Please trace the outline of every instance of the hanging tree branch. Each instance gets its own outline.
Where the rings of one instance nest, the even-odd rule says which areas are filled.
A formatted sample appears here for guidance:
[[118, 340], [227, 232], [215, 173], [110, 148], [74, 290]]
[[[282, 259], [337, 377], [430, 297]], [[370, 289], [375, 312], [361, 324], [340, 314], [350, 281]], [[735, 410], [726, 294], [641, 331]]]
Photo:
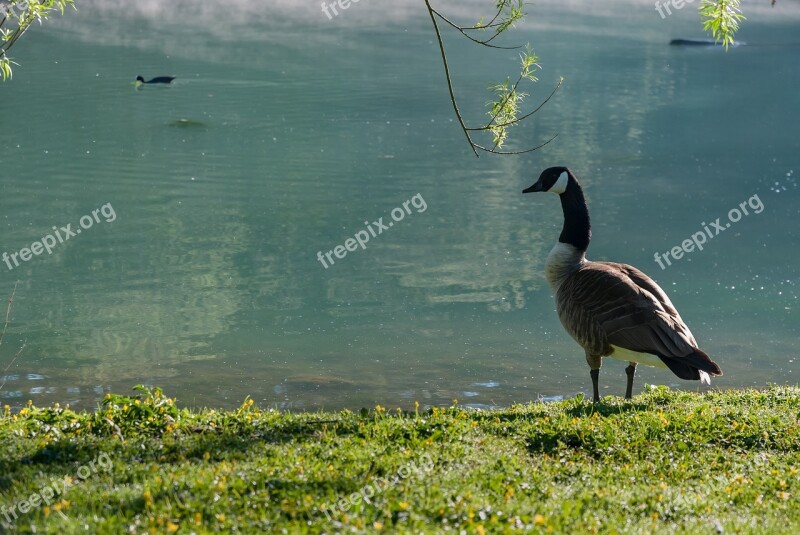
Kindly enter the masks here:
[[[710, 32], [716, 43], [721, 43], [724, 47], [726, 51], [730, 45], [735, 45], [735, 35], [739, 29], [741, 21], [746, 19], [741, 10], [741, 0], [702, 0], [699, 9], [704, 30]], [[777, 0], [770, 0], [771, 8], [776, 5]]]
[[[0, 73], [4, 81], [12, 76], [11, 64], [16, 64], [6, 54], [35, 21], [40, 23], [49, 16], [54, 9], [59, 9], [62, 15], [67, 5], [74, 7], [74, 0], [8, 0], [7, 2], [0, 4]], [[10, 27], [3, 27], [8, 23]]]
[[[521, 154], [536, 150], [546, 145], [556, 138], [556, 134], [540, 145], [520, 151], [501, 151], [507, 137], [509, 128], [518, 124], [534, 115], [549, 101], [562, 84], [562, 77], [548, 97], [536, 109], [520, 116], [520, 106], [527, 94], [519, 90], [519, 85], [525, 81], [534, 83], [538, 80], [534, 74], [540, 68], [537, 57], [528, 45], [520, 55], [521, 70], [517, 81], [511, 84], [509, 79], [502, 83], [492, 85], [489, 89], [494, 93], [496, 98], [487, 103], [490, 120], [481, 127], [468, 127], [459, 109], [453, 85], [448, 61], [439, 24], [441, 22], [454, 29], [473, 43], [490, 48], [506, 50], [521, 48], [493, 45], [493, 41], [525, 16], [523, 10], [524, 0], [496, 0], [496, 13], [487, 23], [480, 22], [470, 27], [457, 24], [435, 9], [429, 0], [425, 0], [438, 43], [451, 102], [459, 124], [474, 154], [479, 157], [479, 151], [495, 154]], [[478, 143], [473, 138], [473, 133], [491, 132], [493, 145], [491, 148]], [[475, 32], [489, 32], [489, 36], [485, 38], [474, 37]]]
[[[735, 35], [739, 28], [739, 22], [745, 18], [740, 9], [740, 0], [703, 0], [699, 9], [703, 23], [704, 30], [709, 31], [716, 42], [721, 42], [726, 50], [735, 43], [734, 39]], [[776, 3], [773, 0], [772, 5]]]

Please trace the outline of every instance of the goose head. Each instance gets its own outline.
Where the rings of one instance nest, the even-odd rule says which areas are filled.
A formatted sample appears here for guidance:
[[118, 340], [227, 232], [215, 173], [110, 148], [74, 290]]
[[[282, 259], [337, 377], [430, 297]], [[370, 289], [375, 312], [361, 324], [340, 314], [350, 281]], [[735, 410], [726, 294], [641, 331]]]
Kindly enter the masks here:
[[569, 169], [565, 167], [552, 167], [543, 171], [536, 183], [522, 191], [523, 193], [534, 192], [548, 192], [558, 194], [563, 194], [566, 190], [571, 180], [575, 180], [573, 175]]
[[558, 243], [572, 246], [570, 260], [571, 264], [576, 264], [571, 260], [580, 259], [588, 247], [591, 237], [591, 227], [588, 207], [579, 181], [572, 171], [566, 167], [561, 166], [544, 169], [536, 183], [525, 189], [522, 193], [535, 192], [548, 192], [558, 194], [564, 217], [564, 224]]

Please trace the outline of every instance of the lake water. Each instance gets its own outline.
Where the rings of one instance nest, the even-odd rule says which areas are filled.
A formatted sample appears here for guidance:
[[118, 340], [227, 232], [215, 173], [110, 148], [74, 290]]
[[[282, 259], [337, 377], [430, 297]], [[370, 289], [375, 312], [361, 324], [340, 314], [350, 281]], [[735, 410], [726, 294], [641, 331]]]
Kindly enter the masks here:
[[[667, 291], [702, 346], [725, 370], [714, 387], [755, 387], [800, 381], [800, 257], [798, 253], [800, 202], [800, 7], [790, 3], [747, 5], [749, 18], [737, 38], [748, 44], [731, 50], [669, 47], [670, 38], [703, 38], [695, 4], [662, 19], [649, 3], [540, 1], [505, 44], [532, 44], [543, 68], [527, 102], [536, 106], [562, 75], [565, 85], [532, 121], [512, 131], [509, 148], [525, 148], [559, 134], [546, 148], [523, 156], [474, 158], [454, 118], [424, 2], [362, 0], [329, 21], [316, 2], [130, 2], [95, 0], [33, 29], [11, 50], [17, 62], [13, 81], [0, 84], [0, 252], [15, 253], [65, 226], [83, 231], [18, 265], [0, 263], [0, 293], [5, 299], [19, 280], [9, 329], [0, 352], [0, 402], [18, 407], [28, 400], [93, 408], [107, 391], [126, 393], [137, 383], [160, 386], [187, 406], [234, 407], [250, 394], [260, 405], [290, 409], [387, 407], [460, 403], [484, 408], [590, 392], [590, 378], [582, 351], [561, 328], [543, 274], [543, 262], [563, 223], [555, 196], [520, 195], [547, 166], [569, 165], [582, 180], [590, 204], [594, 236], [589, 257], [632, 263], [651, 275]], [[471, 125], [485, 119], [486, 85], [515, 74], [517, 51], [481, 50], [448, 31], [446, 41], [461, 108]], [[763, 206], [662, 271], [653, 254], [667, 251], [755, 196]], [[326, 269], [318, 258], [379, 220], [395, 223]], [[608, 360], [600, 376], [602, 393], [623, 395], [625, 363]], [[651, 383], [696, 390], [664, 370], [639, 367], [635, 389]], [[471, 0], [444, 12], [474, 22], [494, 3]], [[132, 87], [138, 76], [177, 75], [172, 87]]]

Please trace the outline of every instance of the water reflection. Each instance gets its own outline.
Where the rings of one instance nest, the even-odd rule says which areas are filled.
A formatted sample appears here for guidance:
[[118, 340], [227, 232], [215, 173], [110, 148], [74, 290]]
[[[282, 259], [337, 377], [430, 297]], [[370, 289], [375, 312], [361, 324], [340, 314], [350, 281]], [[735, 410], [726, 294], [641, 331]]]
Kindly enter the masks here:
[[[543, 260], [559, 232], [561, 212], [555, 198], [523, 199], [519, 193], [545, 167], [563, 161], [579, 170], [591, 204], [594, 232], [591, 257], [631, 262], [653, 275], [666, 288], [703, 345], [727, 370], [719, 386], [747, 386], [797, 378], [798, 274], [793, 226], [797, 212], [796, 68], [792, 52], [776, 48], [767, 59], [757, 48], [741, 47], [725, 57], [666, 46], [673, 33], [694, 31], [697, 17], [661, 22], [650, 7], [634, 9], [624, 1], [590, 5], [545, 1], [517, 35], [533, 43], [546, 66], [530, 100], [534, 102], [563, 74], [566, 85], [530, 124], [514, 132], [520, 146], [558, 132], [560, 138], [541, 152], [522, 157], [475, 160], [455, 126], [421, 2], [363, 3], [331, 22], [324, 19], [316, 4], [226, 2], [226, 25], [219, 25], [219, 4], [107, 1], [81, 4], [81, 12], [56, 20], [19, 51], [24, 69], [0, 100], [0, 121], [35, 98], [39, 87], [60, 88], [30, 110], [24, 130], [0, 132], [3, 224], [1, 250], [15, 250], [97, 205], [112, 201], [119, 219], [1, 278], [9, 291], [17, 277], [20, 283], [6, 350], [29, 344], [10, 370], [0, 396], [14, 405], [57, 401], [91, 408], [109, 391], [128, 393], [133, 384], [158, 385], [187, 405], [237, 406], [249, 394], [265, 406], [294, 409], [451, 404], [453, 399], [481, 408], [574, 395], [589, 386], [583, 355], [558, 324], [542, 274]], [[766, 211], [689, 261], [660, 272], [652, 253], [689, 235], [702, 220], [762, 191]], [[471, 121], [483, 118], [487, 82], [507, 76], [517, 52], [484, 54], [448, 40], [462, 105]], [[418, 192], [424, 196], [428, 209], [325, 271], [314, 257]], [[129, 83], [138, 72], [178, 75], [173, 87], [160, 91], [133, 91]], [[789, 39], [794, 33], [772, 21], [748, 21], [749, 41]], [[658, 370], [641, 370], [641, 381], [693, 388]], [[624, 373], [609, 364], [606, 392], [621, 394]], [[473, 17], [476, 0], [455, 6], [457, 16]], [[783, 6], [791, 19], [800, 8]], [[65, 51], [56, 63], [51, 50]]]

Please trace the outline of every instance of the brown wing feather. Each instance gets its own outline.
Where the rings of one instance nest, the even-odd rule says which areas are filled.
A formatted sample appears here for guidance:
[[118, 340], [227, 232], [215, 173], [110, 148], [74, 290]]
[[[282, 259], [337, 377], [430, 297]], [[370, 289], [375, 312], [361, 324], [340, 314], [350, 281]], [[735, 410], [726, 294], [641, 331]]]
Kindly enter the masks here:
[[[588, 262], [565, 280], [559, 289], [556, 298], [560, 318], [570, 334], [591, 354], [605, 356], [611, 354], [613, 345], [635, 351], [658, 355], [678, 376], [696, 379], [697, 371], [690, 368], [701, 369], [713, 375], [721, 375], [721, 370], [698, 347], [692, 334], [665, 293], [652, 279], [636, 268], [623, 264], [600, 262]], [[680, 358], [682, 362], [669, 362]]]
[[638, 269], [632, 266], [626, 264], [607, 262], [594, 262], [594, 264], [606, 265], [623, 273], [633, 281], [638, 288], [648, 291], [660, 304], [663, 309], [671, 316], [676, 318], [683, 323], [678, 312], [667, 295], [654, 280]]

